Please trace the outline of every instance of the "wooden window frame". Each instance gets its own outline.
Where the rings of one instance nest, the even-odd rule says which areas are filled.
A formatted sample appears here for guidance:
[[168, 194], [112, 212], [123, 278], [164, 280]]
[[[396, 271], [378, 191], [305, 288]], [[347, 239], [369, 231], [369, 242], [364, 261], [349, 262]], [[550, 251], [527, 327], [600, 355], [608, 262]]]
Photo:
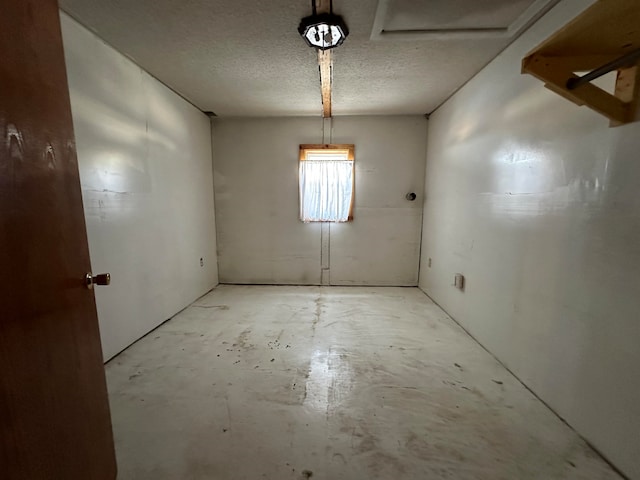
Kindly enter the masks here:
[[[299, 144], [299, 163], [307, 160], [307, 153], [319, 153], [329, 151], [339, 151], [347, 153], [347, 160], [352, 162], [352, 186], [351, 199], [348, 218], [346, 223], [353, 221], [354, 214], [355, 194], [355, 148], [354, 144]], [[337, 223], [328, 221], [324, 222], [313, 222], [316, 223]], [[299, 198], [300, 206], [302, 203], [302, 198]]]

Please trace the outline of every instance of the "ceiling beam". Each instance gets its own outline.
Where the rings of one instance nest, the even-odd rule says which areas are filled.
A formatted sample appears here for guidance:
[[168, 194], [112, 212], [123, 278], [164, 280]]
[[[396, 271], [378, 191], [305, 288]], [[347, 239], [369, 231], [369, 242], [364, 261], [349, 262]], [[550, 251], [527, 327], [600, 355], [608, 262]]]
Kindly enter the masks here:
[[323, 117], [329, 119], [332, 115], [331, 96], [332, 98], [332, 59], [331, 50], [325, 51], [318, 51], [318, 56], [322, 101]]
[[318, 14], [327, 13], [331, 13], [331, 0], [316, 0], [316, 10]]
[[[330, 118], [332, 115], [332, 107], [331, 103], [332, 95], [332, 55], [331, 50], [322, 51], [318, 50], [318, 59], [320, 78], [323, 118]], [[316, 0], [316, 10], [318, 14], [327, 13], [331, 13], [331, 0]]]

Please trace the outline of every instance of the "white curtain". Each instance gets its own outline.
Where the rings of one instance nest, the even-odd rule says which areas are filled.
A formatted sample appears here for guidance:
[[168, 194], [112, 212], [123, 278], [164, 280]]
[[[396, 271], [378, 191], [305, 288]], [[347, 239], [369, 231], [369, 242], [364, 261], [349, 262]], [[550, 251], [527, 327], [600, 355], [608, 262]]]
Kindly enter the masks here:
[[336, 222], [344, 222], [348, 221], [352, 197], [353, 184], [352, 180], [353, 170], [353, 162], [336, 160], [306, 160], [300, 162], [300, 218], [305, 222], [323, 221]]

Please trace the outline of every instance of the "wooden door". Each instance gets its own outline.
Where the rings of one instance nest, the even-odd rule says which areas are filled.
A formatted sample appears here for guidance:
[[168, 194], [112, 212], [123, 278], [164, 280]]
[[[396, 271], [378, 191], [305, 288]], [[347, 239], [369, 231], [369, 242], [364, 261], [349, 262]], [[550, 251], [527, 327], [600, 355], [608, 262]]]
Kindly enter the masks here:
[[115, 479], [116, 471], [110, 418], [94, 296], [84, 285], [83, 276], [90, 271], [90, 265], [60, 28], [57, 0], [0, 0], [0, 478], [8, 480], [22, 479], [91, 480]]

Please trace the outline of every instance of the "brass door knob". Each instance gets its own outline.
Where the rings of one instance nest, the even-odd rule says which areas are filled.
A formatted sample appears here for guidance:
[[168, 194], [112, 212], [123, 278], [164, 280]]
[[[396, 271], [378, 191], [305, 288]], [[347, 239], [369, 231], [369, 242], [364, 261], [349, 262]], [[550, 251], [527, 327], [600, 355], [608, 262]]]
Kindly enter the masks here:
[[110, 273], [106, 273], [95, 275], [95, 276], [88, 272], [85, 277], [85, 283], [88, 289], [92, 289], [94, 285], [109, 285], [111, 281]]

